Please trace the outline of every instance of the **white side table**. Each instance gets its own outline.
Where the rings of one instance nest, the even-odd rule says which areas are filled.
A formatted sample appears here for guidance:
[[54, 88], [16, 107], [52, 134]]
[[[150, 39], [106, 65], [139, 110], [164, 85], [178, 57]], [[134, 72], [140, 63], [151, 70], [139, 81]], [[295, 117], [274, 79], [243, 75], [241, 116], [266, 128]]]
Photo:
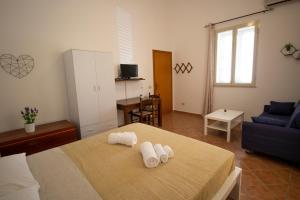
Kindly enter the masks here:
[[221, 109], [206, 115], [204, 121], [204, 135], [207, 135], [207, 129], [209, 128], [227, 132], [227, 142], [230, 142], [231, 133], [231, 129], [235, 127], [240, 124], [242, 128], [242, 123], [244, 120], [244, 112], [240, 111], [230, 110], [226, 110], [228, 111], [224, 112], [224, 109]]

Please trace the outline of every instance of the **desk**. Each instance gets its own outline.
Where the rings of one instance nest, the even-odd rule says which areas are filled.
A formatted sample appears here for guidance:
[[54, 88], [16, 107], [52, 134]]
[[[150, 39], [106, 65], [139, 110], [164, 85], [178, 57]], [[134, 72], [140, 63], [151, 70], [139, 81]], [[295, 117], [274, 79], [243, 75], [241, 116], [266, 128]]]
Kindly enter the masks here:
[[[130, 123], [129, 116], [129, 112], [140, 107], [140, 98], [138, 97], [134, 97], [136, 98], [132, 98], [117, 100], [117, 109], [122, 110], [124, 113], [124, 118], [125, 124], [129, 124]], [[161, 126], [162, 122], [161, 106], [161, 102], [159, 100], [159, 110], [158, 121], [158, 125]]]

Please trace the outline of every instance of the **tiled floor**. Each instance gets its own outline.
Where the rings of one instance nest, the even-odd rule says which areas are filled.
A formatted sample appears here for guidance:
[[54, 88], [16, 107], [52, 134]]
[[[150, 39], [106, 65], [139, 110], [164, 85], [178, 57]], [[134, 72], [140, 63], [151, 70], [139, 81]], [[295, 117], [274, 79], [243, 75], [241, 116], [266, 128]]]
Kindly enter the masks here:
[[230, 143], [226, 143], [226, 134], [218, 131], [209, 131], [208, 136], [204, 136], [203, 131], [203, 120], [201, 116], [178, 112], [173, 112], [163, 117], [163, 126], [162, 128], [176, 133], [197, 139], [220, 147], [234, 152], [236, 156], [236, 164], [243, 169], [242, 176], [241, 200], [249, 199], [254, 200], [300, 200], [300, 168], [286, 162], [260, 154], [247, 154], [241, 147], [241, 131], [238, 129], [234, 129], [232, 133], [232, 138]]

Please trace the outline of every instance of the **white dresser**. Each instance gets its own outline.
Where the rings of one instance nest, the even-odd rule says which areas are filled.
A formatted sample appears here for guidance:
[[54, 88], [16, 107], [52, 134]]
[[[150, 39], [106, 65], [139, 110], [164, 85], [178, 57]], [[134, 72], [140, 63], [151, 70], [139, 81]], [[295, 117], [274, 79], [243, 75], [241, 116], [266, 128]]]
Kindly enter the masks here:
[[69, 106], [70, 120], [76, 124], [81, 133], [81, 137], [85, 137], [106, 130], [117, 127], [117, 120], [116, 97], [115, 90], [114, 71], [112, 54], [94, 51], [74, 50], [70, 50], [64, 53], [66, 80], [67, 80], [68, 100]]

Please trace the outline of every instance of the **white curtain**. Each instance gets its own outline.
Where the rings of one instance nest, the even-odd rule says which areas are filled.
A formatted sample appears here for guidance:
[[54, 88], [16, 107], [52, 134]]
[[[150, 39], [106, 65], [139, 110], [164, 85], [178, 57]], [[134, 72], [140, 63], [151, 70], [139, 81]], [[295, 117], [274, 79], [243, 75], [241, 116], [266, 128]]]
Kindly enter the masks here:
[[208, 41], [207, 56], [206, 71], [205, 92], [204, 99], [203, 112], [203, 116], [205, 116], [207, 114], [212, 112], [213, 106], [213, 102], [214, 82], [214, 75], [215, 55], [215, 32], [214, 25], [211, 24], [207, 29], [208, 29]]

